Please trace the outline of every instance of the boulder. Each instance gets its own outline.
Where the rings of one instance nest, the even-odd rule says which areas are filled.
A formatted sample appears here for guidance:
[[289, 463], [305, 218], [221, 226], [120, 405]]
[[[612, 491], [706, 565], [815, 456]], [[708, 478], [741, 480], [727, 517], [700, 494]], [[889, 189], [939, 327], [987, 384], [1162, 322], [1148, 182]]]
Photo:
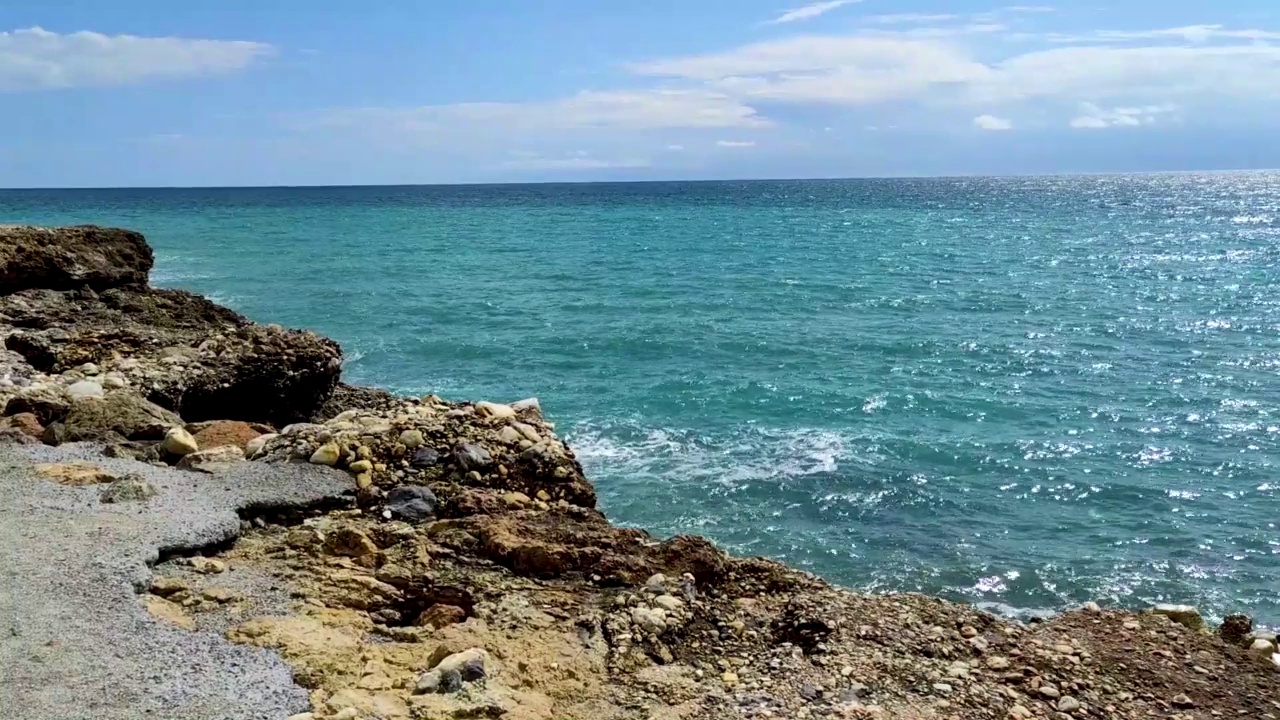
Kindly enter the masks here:
[[1157, 615], [1162, 615], [1167, 617], [1172, 621], [1194, 630], [1204, 628], [1204, 621], [1198, 610], [1194, 607], [1187, 605], [1159, 604], [1153, 608], [1152, 612]]
[[70, 400], [61, 388], [45, 385], [35, 385], [24, 389], [17, 395], [9, 399], [5, 406], [4, 415], [11, 416], [22, 414], [32, 414], [40, 424], [45, 425], [65, 418], [70, 409]]
[[161, 444], [162, 450], [172, 456], [182, 457], [197, 452], [199, 447], [193, 436], [181, 427], [173, 427], [167, 431]]
[[145, 285], [153, 263], [153, 254], [142, 235], [132, 231], [91, 226], [44, 228], [16, 226], [0, 226], [0, 294], [8, 294], [31, 288], [44, 288], [61, 290], [85, 287], [98, 291], [126, 285]]
[[84, 380], [72, 384], [66, 388], [66, 393], [70, 399], [75, 400], [90, 398], [101, 398], [105, 396], [105, 391], [102, 385], [96, 382], [88, 380]]
[[44, 429], [37, 416], [32, 413], [19, 413], [4, 419], [3, 426], [17, 431], [30, 437], [38, 439], [42, 436]]
[[226, 445], [192, 452], [183, 455], [176, 465], [178, 469], [212, 473], [231, 464], [245, 461], [244, 451], [235, 446]]
[[202, 423], [197, 426], [188, 426], [187, 431], [192, 432], [196, 441], [200, 447], [212, 448], [231, 446], [246, 450], [250, 442], [264, 434], [246, 422], [237, 421], [213, 421], [206, 423]]
[[127, 390], [116, 390], [101, 398], [86, 398], [72, 401], [63, 423], [65, 430], [63, 441], [72, 442], [97, 440], [112, 432], [130, 440], [159, 440], [164, 438], [169, 429], [183, 426], [182, 419], [175, 414], [160, 407]]

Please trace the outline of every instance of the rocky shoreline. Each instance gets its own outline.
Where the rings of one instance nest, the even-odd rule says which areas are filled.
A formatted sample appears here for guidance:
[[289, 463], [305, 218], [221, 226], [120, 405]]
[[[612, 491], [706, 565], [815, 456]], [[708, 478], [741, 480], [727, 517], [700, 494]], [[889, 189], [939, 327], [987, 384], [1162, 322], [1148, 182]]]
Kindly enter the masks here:
[[313, 333], [257, 324], [194, 294], [147, 286], [153, 255], [140, 234], [114, 229], [0, 227], [0, 442], [88, 448], [104, 462], [44, 463], [34, 469], [47, 482], [84, 488], [102, 503], [149, 506], [160, 492], [141, 474], [108, 471], [129, 464], [214, 477], [305, 466], [346, 473], [348, 491], [323, 503], [266, 506], [243, 512], [239, 535], [230, 542], [168, 549], [138, 590], [137, 611], [187, 632], [278, 652], [310, 699], [294, 718], [506, 718], [510, 720], [589, 720], [779, 718], [1280, 718], [1280, 662], [1273, 633], [1256, 632], [1242, 615], [1210, 631], [1193, 609], [1169, 606], [1138, 614], [1090, 606], [1025, 626], [942, 600], [915, 595], [872, 596], [853, 593], [767, 559], [729, 557], [703, 538], [682, 536], [660, 541], [639, 530], [614, 527], [597, 508], [594, 488], [534, 399], [505, 403], [406, 398], [342, 383], [340, 346]]

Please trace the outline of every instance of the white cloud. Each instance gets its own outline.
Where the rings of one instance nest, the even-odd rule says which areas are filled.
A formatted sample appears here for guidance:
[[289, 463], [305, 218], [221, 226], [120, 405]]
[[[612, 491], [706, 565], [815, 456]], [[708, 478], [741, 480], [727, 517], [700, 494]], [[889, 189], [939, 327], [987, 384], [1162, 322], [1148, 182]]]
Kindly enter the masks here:
[[788, 10], [768, 24], [782, 24], [810, 19], [827, 13], [844, 6], [861, 2], [863, 0], [829, 0], [822, 2], [818, 2]]
[[1005, 131], [1012, 130], [1014, 126], [1011, 120], [1004, 118], [988, 114], [984, 114], [973, 118], [973, 124], [980, 129], [990, 131]]
[[969, 58], [962, 50], [947, 44], [909, 39], [857, 35], [849, 36], [803, 36], [748, 45], [727, 52], [664, 59], [631, 66], [639, 74], [705, 82], [720, 91], [744, 99], [861, 104], [918, 96], [933, 85], [979, 82], [992, 72], [988, 67]]
[[528, 130], [606, 129], [649, 130], [684, 128], [763, 128], [772, 125], [753, 108], [723, 93], [700, 90], [654, 90], [650, 91], [591, 91], [549, 101], [529, 103], [467, 103], [406, 108], [365, 108], [325, 111], [299, 124], [305, 127], [328, 126], [332, 127], [374, 125], [421, 133], [438, 133], [456, 130], [475, 132], [489, 130], [506, 131], [513, 128]]
[[272, 46], [256, 42], [119, 35], [110, 36], [92, 32], [59, 34], [37, 27], [0, 33], [0, 91], [16, 91], [84, 87], [117, 86], [155, 79], [168, 79], [222, 74], [240, 70], [275, 52]]
[[1255, 29], [1231, 30], [1220, 24], [1203, 24], [1187, 26], [1133, 31], [1102, 30], [1084, 34], [1052, 34], [1046, 37], [1051, 41], [1061, 43], [1129, 43], [1142, 40], [1178, 40], [1193, 44], [1203, 44], [1215, 41], [1228, 40], [1271, 41], [1280, 40], [1280, 32]]
[[685, 147], [680, 144], [671, 144], [666, 147], [667, 151], [677, 152], [684, 151]]
[[716, 142], [717, 147], [732, 148], [745, 148], [754, 147], [757, 143], [754, 141], [742, 141], [720, 140]]
[[866, 22], [877, 24], [917, 24], [954, 21], [962, 18], [958, 15], [949, 14], [906, 13], [896, 13], [871, 16], [866, 18]]
[[1035, 5], [1036, 6], [1026, 5], [1005, 6], [1004, 11], [1012, 13], [1032, 13], [1036, 14], [1043, 13], [1051, 13], [1058, 12], [1056, 8], [1051, 6]]
[[1104, 129], [1120, 127], [1137, 127], [1154, 124], [1160, 116], [1165, 116], [1175, 113], [1178, 109], [1176, 105], [1166, 104], [1129, 107], [1118, 107], [1107, 109], [1092, 103], [1082, 103], [1080, 107], [1081, 114], [1071, 120], [1070, 127], [1078, 129]]
[[503, 168], [515, 170], [546, 171], [561, 171], [590, 170], [649, 167], [649, 161], [642, 159], [606, 159], [594, 157], [584, 151], [578, 151], [567, 157], [544, 157], [535, 153], [526, 152], [516, 153], [519, 157], [502, 163]]

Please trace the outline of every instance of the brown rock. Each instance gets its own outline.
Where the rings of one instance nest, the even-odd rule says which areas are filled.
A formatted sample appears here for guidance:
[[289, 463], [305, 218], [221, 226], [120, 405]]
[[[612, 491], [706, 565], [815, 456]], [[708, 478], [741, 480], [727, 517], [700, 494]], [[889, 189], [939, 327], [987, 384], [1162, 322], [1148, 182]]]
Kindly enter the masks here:
[[5, 422], [6, 426], [19, 431], [33, 438], [40, 438], [44, 431], [44, 427], [40, 422], [37, 416], [32, 413], [19, 413], [7, 418]]
[[1226, 616], [1218, 630], [1219, 636], [1226, 642], [1233, 645], [1245, 645], [1245, 639], [1253, 630], [1252, 620], [1249, 616], [1239, 614]]
[[238, 421], [214, 421], [187, 427], [188, 431], [192, 432], [200, 448], [213, 448], [225, 446], [233, 446], [244, 450], [250, 441], [263, 434], [254, 427], [247, 423]]
[[343, 556], [372, 561], [378, 553], [378, 547], [367, 534], [357, 528], [344, 527], [329, 533], [325, 539], [324, 548], [328, 554]]
[[437, 629], [465, 621], [467, 617], [466, 611], [462, 608], [454, 605], [436, 604], [421, 613], [418, 617], [415, 624], [422, 627], [432, 627]]
[[114, 482], [117, 478], [92, 463], [54, 463], [52, 464], [39, 464], [35, 466], [37, 474], [56, 483], [71, 486], [82, 486], [104, 484]]
[[8, 294], [31, 288], [62, 290], [84, 287], [99, 290], [126, 285], [145, 285], [153, 262], [152, 252], [141, 234], [126, 230], [86, 226], [55, 228], [0, 226], [0, 294]]

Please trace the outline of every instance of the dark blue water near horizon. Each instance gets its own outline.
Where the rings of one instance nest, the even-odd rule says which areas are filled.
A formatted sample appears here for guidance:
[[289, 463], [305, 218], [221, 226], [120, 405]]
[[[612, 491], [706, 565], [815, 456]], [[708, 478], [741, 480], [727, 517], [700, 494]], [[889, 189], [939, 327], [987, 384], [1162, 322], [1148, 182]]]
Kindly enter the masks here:
[[535, 394], [584, 462], [611, 517], [661, 534], [699, 532], [737, 552], [774, 556], [852, 587], [937, 593], [1009, 612], [1051, 611], [1089, 600], [1135, 607], [1158, 601], [1192, 602], [1217, 615], [1241, 610], [1280, 625], [1280, 483], [1274, 467], [1280, 455], [1280, 175], [1263, 172], [1123, 176], [400, 187], [0, 191], [0, 222], [117, 224], [145, 232], [158, 253], [153, 283], [199, 291], [258, 320], [314, 329], [340, 340], [348, 354], [347, 379], [400, 391], [508, 401]]

